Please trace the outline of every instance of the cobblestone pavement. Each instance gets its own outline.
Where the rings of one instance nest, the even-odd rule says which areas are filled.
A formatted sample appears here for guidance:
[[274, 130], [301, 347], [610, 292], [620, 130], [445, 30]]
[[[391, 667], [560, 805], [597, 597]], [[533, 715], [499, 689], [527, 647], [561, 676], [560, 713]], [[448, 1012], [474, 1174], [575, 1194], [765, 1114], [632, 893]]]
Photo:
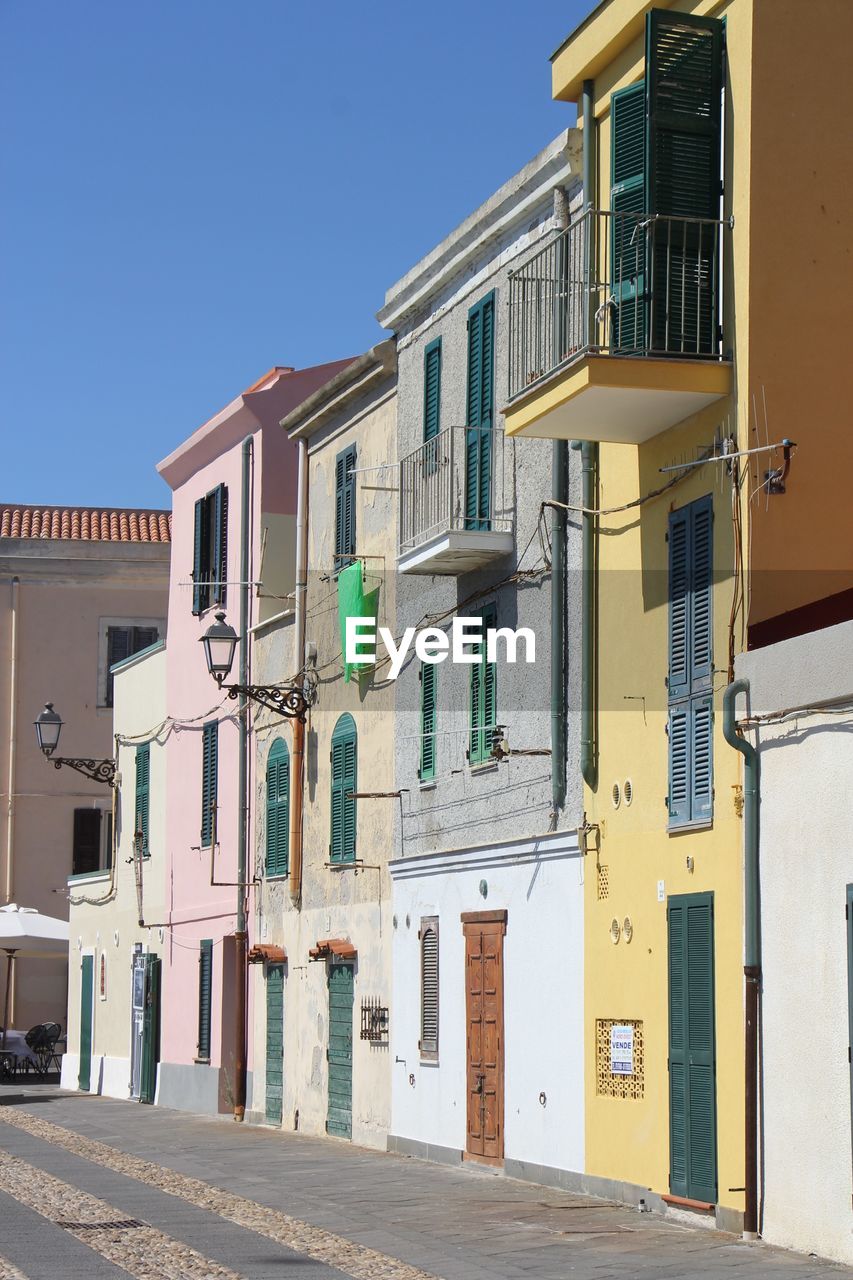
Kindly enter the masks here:
[[0, 1086], [0, 1280], [40, 1280], [59, 1275], [97, 1280], [126, 1275], [194, 1280], [235, 1275], [250, 1280], [284, 1277], [293, 1280], [519, 1280], [699, 1280], [831, 1280], [852, 1270], [712, 1231], [682, 1226], [599, 1200], [552, 1191], [476, 1169], [453, 1169], [360, 1149], [349, 1144], [60, 1091], [45, 1085], [21, 1089]]

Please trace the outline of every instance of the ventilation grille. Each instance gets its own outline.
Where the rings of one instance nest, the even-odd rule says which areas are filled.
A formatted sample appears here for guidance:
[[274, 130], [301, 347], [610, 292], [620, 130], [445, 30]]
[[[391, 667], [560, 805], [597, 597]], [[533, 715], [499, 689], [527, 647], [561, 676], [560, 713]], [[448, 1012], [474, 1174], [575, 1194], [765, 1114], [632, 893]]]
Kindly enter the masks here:
[[609, 867], [606, 865], [599, 864], [597, 868], [597, 897], [599, 901], [606, 901], [609, 897]]
[[[644, 1098], [644, 1042], [642, 1021], [629, 1019], [596, 1019], [596, 1095], [637, 1100]], [[633, 1075], [612, 1075], [610, 1068], [610, 1033], [614, 1026], [633, 1026]]]

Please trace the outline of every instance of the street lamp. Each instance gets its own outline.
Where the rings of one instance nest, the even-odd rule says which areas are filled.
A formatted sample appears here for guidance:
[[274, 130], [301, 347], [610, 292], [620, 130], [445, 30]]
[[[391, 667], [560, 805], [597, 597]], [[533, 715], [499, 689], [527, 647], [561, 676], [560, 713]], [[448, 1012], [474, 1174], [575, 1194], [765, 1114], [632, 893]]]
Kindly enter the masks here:
[[208, 669], [220, 688], [227, 690], [230, 699], [241, 697], [261, 704], [272, 710], [288, 717], [304, 722], [309, 704], [302, 689], [292, 686], [223, 685], [232, 667], [236, 647], [240, 638], [234, 629], [226, 622], [224, 612], [220, 611], [215, 614], [215, 620], [199, 639], [203, 645]]
[[61, 717], [54, 709], [53, 703], [48, 702], [34, 723], [39, 749], [57, 770], [66, 765], [94, 781], [102, 783], [114, 788], [116, 784], [116, 761], [111, 759], [53, 757], [53, 753], [56, 749], [63, 724]]

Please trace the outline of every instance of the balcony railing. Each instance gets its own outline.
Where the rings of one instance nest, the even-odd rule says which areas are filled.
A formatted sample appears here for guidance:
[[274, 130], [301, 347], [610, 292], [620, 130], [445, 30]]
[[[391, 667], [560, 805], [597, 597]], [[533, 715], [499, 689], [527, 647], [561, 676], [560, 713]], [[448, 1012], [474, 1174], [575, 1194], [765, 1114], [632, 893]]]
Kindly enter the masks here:
[[503, 434], [490, 428], [447, 427], [400, 460], [400, 556], [405, 555], [443, 535], [455, 533], [512, 533], [512, 521], [496, 509], [496, 476], [502, 474]]
[[578, 216], [565, 230], [510, 276], [510, 400], [559, 368], [586, 355], [606, 355], [720, 360], [722, 356], [721, 269], [724, 239], [731, 223], [714, 220], [590, 210]]

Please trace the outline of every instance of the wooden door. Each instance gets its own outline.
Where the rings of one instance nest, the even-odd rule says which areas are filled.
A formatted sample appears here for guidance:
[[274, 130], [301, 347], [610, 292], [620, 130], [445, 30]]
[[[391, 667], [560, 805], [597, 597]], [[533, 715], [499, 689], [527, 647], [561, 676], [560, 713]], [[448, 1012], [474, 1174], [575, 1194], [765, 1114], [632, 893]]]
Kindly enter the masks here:
[[94, 985], [94, 955], [86, 954], [81, 957], [80, 1048], [78, 1082], [78, 1088], [82, 1091], [89, 1091], [91, 1082], [91, 1069]]
[[268, 966], [266, 976], [266, 1080], [265, 1117], [267, 1124], [281, 1125], [282, 1120], [283, 1068], [283, 1015], [284, 969], [282, 964]]
[[351, 1139], [352, 1133], [352, 1076], [354, 977], [353, 965], [345, 963], [329, 963], [328, 970], [329, 1009], [328, 1086], [327, 1133]]
[[145, 985], [139, 1099], [141, 1103], [153, 1104], [156, 1090], [157, 1066], [159, 1059], [160, 1017], [160, 994], [161, 960], [156, 956], [147, 954], [145, 966]]
[[503, 1161], [504, 1062], [503, 971], [503, 940], [506, 930], [506, 911], [463, 913], [462, 918], [466, 948], [467, 1093], [467, 1155], [496, 1165]]

